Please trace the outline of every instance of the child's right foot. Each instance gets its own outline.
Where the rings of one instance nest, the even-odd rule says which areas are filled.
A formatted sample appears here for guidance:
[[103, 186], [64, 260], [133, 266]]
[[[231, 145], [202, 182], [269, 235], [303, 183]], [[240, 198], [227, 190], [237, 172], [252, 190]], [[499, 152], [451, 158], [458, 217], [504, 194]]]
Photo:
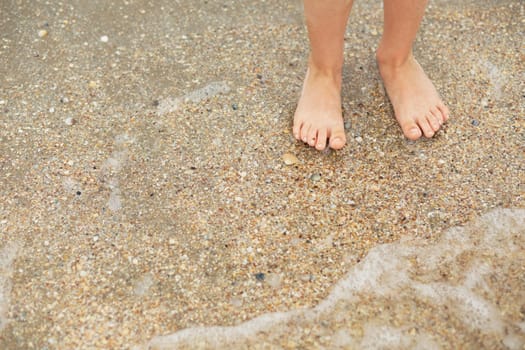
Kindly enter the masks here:
[[307, 72], [304, 82], [302, 91], [294, 117], [293, 133], [295, 138], [308, 144], [318, 150], [323, 150], [328, 146], [333, 149], [340, 149], [345, 145], [346, 141], [341, 106], [341, 82], [342, 78], [340, 74], [329, 74], [310, 67]]

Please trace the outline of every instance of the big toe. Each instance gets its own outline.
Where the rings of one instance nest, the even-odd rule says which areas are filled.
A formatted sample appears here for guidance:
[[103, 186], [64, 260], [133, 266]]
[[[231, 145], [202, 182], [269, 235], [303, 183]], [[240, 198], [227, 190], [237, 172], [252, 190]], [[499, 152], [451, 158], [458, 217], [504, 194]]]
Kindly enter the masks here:
[[329, 144], [330, 148], [335, 149], [339, 149], [343, 148], [346, 143], [346, 137], [343, 129], [338, 129], [331, 132]]
[[406, 138], [410, 140], [415, 140], [419, 139], [422, 135], [421, 129], [419, 127], [416, 123], [408, 123], [406, 124], [401, 126], [403, 132]]

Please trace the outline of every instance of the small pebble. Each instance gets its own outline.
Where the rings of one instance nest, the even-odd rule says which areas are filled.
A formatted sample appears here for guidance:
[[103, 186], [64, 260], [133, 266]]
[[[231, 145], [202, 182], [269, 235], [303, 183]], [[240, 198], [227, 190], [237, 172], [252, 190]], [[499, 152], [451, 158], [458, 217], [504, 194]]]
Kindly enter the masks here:
[[43, 38], [47, 36], [48, 35], [48, 31], [44, 29], [42, 29], [38, 31], [38, 36], [41, 38]]
[[321, 179], [321, 175], [319, 173], [315, 173], [310, 176], [311, 181], [316, 182], [320, 181]]
[[49, 113], [54, 113], [55, 112], [55, 108], [53, 107], [52, 106], [49, 110]]
[[474, 118], [471, 122], [472, 125], [474, 126], [478, 126], [479, 125], [479, 121], [475, 119]]
[[363, 140], [362, 137], [359, 136], [355, 138], [355, 141], [358, 143], [362, 143]]
[[108, 36], [104, 35], [100, 37], [100, 41], [106, 43], [109, 41], [109, 40]]
[[91, 81], [88, 83], [88, 87], [91, 88], [95, 88], [97, 87], [97, 83], [95, 81]]
[[263, 273], [257, 273], [256, 275], [255, 273], [255, 278], [259, 281], [264, 281], [265, 279], [265, 274]]
[[349, 199], [345, 202], [349, 205], [352, 206], [356, 206], [356, 202], [353, 200]]
[[344, 129], [348, 131], [349, 130], [351, 129], [351, 121], [348, 120], [344, 122]]
[[282, 157], [283, 160], [286, 165], [291, 165], [295, 164], [299, 162], [298, 158], [294, 155], [290, 153], [284, 153]]
[[237, 110], [238, 109], [238, 105], [234, 103], [234, 104], [231, 105], [231, 106], [233, 110]]
[[74, 118], [70, 117], [69, 117], [64, 120], [64, 121], [66, 125], [70, 126], [74, 124], [76, 123], [74, 122], [76, 122]]

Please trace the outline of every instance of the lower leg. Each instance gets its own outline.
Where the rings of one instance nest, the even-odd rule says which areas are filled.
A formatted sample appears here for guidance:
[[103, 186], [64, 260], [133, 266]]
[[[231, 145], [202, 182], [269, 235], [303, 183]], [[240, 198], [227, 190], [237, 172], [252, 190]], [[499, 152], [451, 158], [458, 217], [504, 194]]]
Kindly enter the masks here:
[[325, 149], [328, 139], [330, 148], [338, 149], [343, 147], [346, 141], [344, 130], [341, 107], [341, 87], [344, 41], [344, 35], [352, 4], [352, 0], [332, 0], [328, 1], [310, 0], [304, 0], [305, 15], [311, 49], [308, 64], [308, 68], [299, 102], [294, 117], [293, 133], [296, 138], [320, 150]]
[[420, 138], [421, 136], [432, 137], [449, 117], [448, 109], [441, 100], [434, 86], [412, 54], [412, 46], [425, 10], [427, 0], [384, 0], [384, 33], [377, 51], [377, 61], [384, 84], [393, 106], [396, 117], [406, 137], [413, 140]]

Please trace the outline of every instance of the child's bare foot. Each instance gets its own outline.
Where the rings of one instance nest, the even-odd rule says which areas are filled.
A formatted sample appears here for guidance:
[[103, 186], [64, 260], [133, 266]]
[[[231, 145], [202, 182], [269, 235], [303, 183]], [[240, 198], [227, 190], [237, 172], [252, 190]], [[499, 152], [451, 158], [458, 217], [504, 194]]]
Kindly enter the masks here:
[[310, 66], [306, 74], [303, 88], [294, 117], [293, 133], [296, 139], [300, 140], [319, 150], [324, 150], [327, 145], [334, 149], [340, 149], [345, 145], [346, 141], [341, 106], [341, 75], [324, 73]]
[[449, 118], [449, 111], [442, 101], [434, 86], [414, 57], [410, 54], [409, 58], [400, 64], [391, 63], [387, 60], [381, 60], [378, 56], [378, 66], [388, 95], [393, 106], [396, 118], [405, 136], [411, 140], [417, 140], [423, 135], [428, 138], [431, 138]]

